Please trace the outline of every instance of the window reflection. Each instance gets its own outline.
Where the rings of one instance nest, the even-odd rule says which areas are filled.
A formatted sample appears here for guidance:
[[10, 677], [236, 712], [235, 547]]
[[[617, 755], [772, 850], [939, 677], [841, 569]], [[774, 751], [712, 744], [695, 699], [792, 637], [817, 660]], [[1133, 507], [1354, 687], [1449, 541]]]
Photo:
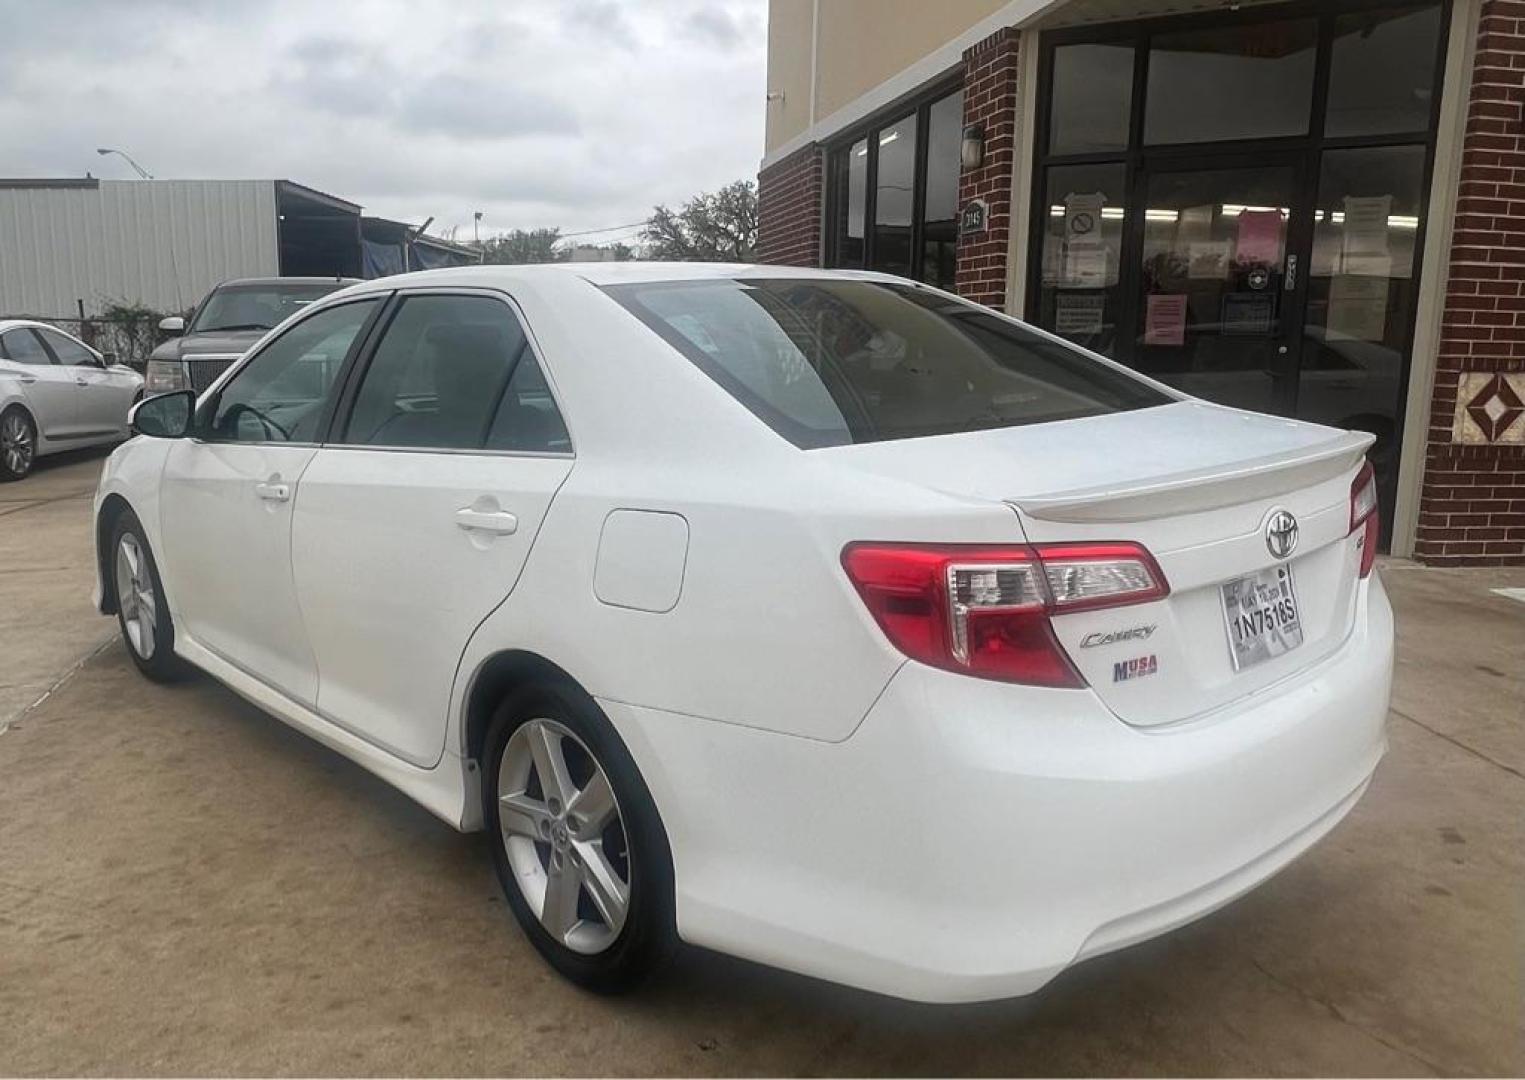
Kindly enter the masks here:
[[911, 242], [916, 152], [916, 119], [914, 115], [880, 129], [877, 138], [877, 180], [875, 186], [875, 233], [871, 259], [873, 268], [895, 274], [910, 275], [912, 248]]
[[1434, 89], [1436, 51], [1441, 29], [1441, 10], [1437, 4], [1345, 15], [1336, 19], [1332, 51], [1326, 134], [1342, 136], [1424, 131], [1429, 126]]
[[1130, 41], [1119, 43], [1088, 43], [1057, 47], [1053, 55], [1053, 81], [1049, 144], [1050, 152], [1056, 154], [1087, 153], [1126, 149], [1128, 145], [1135, 45]]
[[955, 285], [958, 196], [963, 110], [963, 92], [958, 91], [935, 102], [928, 108], [926, 174], [923, 219], [923, 256], [921, 280], [950, 291]]
[[1154, 144], [1203, 142], [1306, 134], [1309, 127], [1316, 56], [1317, 21], [1311, 18], [1158, 34], [1151, 40], [1145, 114], [1145, 141]]

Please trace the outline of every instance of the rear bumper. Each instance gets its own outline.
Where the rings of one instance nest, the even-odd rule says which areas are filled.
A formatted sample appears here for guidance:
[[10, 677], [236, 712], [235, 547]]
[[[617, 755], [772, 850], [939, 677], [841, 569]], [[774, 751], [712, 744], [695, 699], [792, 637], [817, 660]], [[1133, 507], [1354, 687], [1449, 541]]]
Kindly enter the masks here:
[[1332, 829], [1361, 796], [1384, 750], [1392, 661], [1392, 616], [1376, 576], [1360, 597], [1356, 628], [1343, 647], [1315, 667], [1215, 713], [1175, 727], [1140, 730], [1118, 721], [1092, 693], [1018, 688], [906, 664], [849, 739], [828, 744], [605, 701], [661, 808], [674, 850], [679, 931], [685, 940], [791, 970], [904, 998], [945, 1002], [1001, 998], [1033, 992], [1073, 962], [1157, 935], [1220, 907], [1280, 869]]

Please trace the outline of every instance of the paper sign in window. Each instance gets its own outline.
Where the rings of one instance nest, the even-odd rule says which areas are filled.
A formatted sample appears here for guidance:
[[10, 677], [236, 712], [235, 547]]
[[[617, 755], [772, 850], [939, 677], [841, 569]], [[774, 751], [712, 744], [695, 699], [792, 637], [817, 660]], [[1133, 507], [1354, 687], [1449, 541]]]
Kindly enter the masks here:
[[1352, 274], [1338, 274], [1331, 279], [1330, 293], [1326, 326], [1329, 337], [1375, 342], [1383, 341], [1385, 335], [1389, 282], [1387, 278]]
[[1150, 346], [1184, 346], [1187, 309], [1187, 294], [1150, 294], [1147, 299], [1145, 322], [1144, 344]]
[[1102, 333], [1104, 321], [1105, 296], [1101, 294], [1073, 293], [1058, 293], [1057, 296], [1053, 331], [1064, 338], [1083, 339]]
[[1235, 261], [1242, 265], [1276, 266], [1281, 259], [1283, 221], [1279, 209], [1246, 209], [1239, 213]]
[[1343, 240], [1343, 273], [1388, 277], [1392, 267], [1388, 232], [1392, 201], [1391, 195], [1365, 197], [1347, 196], [1344, 201]]

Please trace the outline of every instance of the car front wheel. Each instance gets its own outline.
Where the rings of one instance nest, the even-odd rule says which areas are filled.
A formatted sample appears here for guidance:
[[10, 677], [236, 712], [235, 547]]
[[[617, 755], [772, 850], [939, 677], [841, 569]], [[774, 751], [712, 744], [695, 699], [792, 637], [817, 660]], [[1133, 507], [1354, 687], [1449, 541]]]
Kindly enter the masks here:
[[184, 673], [184, 665], [173, 652], [174, 629], [157, 570], [140, 522], [131, 511], [123, 511], [113, 531], [112, 581], [120, 630], [129, 654], [140, 671], [155, 681], [172, 681]]
[[672, 876], [669, 848], [653, 802], [627, 751], [597, 705], [569, 687], [538, 688], [512, 698], [499, 709], [484, 754], [484, 813], [492, 844], [495, 867], [513, 912], [536, 948], [563, 976], [588, 989], [609, 994], [631, 988], [662, 963], [673, 947]]

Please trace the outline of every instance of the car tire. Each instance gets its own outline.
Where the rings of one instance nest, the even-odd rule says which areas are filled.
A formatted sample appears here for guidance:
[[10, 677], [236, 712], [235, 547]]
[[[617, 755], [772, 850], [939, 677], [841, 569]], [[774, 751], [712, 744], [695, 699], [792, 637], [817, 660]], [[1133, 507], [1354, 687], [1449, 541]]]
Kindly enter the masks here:
[[14, 405], [0, 413], [0, 481], [13, 481], [22, 479], [30, 473], [36, 460], [37, 442], [37, 432], [36, 425], [29, 413], [22, 407]]
[[113, 528], [108, 566], [110, 578], [106, 585], [115, 597], [119, 628], [129, 656], [144, 675], [157, 682], [171, 682], [182, 678], [189, 669], [174, 653], [174, 627], [155, 562], [141, 524], [132, 511], [124, 509]]
[[[573, 685], [534, 686], [512, 695], [498, 707], [483, 750], [483, 803], [494, 866], [511, 910], [537, 950], [563, 977], [590, 991], [608, 994], [624, 992], [644, 981], [670, 957], [676, 945], [671, 851], [654, 802], [629, 753], [598, 705]], [[547, 766], [562, 778], [548, 786], [540, 778]]]

